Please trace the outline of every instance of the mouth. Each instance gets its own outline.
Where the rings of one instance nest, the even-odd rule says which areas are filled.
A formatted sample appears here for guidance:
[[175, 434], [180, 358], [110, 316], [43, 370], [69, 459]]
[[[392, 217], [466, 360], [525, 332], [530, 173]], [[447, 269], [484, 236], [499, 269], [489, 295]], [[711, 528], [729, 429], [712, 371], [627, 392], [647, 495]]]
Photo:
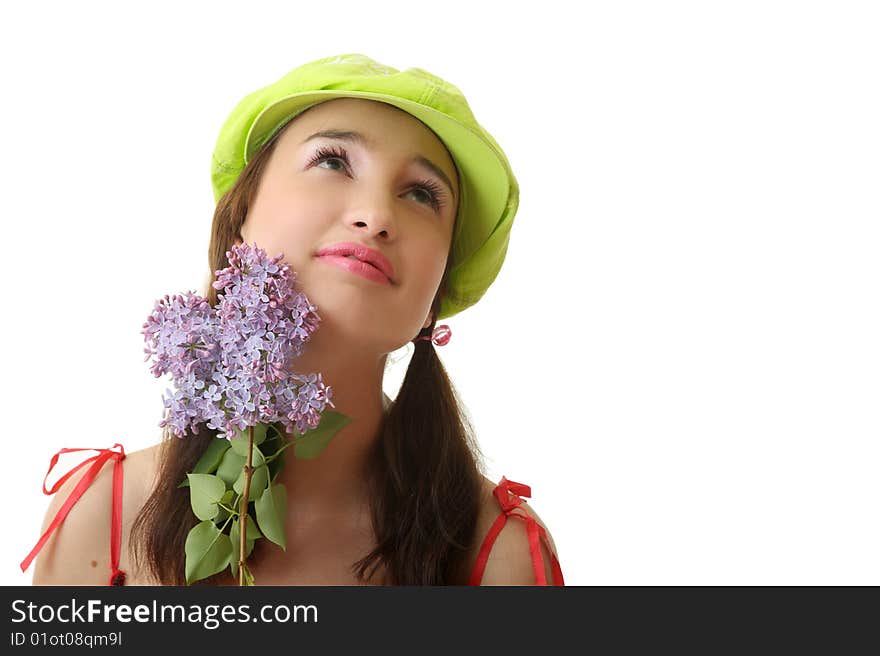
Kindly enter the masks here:
[[391, 280], [387, 277], [385, 273], [370, 263], [363, 261], [356, 257], [351, 255], [338, 255], [332, 254], [318, 255], [318, 259], [329, 264], [346, 270], [354, 274], [380, 284], [385, 285], [392, 285]]
[[319, 250], [316, 254], [318, 258], [328, 258], [332, 261], [348, 263], [348, 267], [353, 271], [370, 271], [374, 276], [378, 274], [390, 284], [394, 284], [395, 278], [393, 265], [387, 257], [380, 251], [368, 247], [364, 244], [356, 242], [339, 242]]

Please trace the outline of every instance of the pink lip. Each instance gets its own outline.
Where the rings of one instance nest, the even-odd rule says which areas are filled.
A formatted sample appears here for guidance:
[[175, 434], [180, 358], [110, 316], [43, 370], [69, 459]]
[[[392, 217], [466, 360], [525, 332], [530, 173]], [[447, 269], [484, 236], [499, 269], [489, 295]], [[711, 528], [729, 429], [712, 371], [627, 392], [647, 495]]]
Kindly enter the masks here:
[[335, 259], [343, 259], [354, 264], [354, 260], [347, 259], [346, 256], [353, 256], [369, 269], [345, 267], [355, 272], [362, 272], [370, 269], [383, 275], [387, 282], [393, 283], [395, 279], [395, 273], [391, 262], [380, 252], [357, 242], [340, 242], [321, 249], [315, 254], [319, 257], [331, 257]]
[[351, 259], [345, 256], [328, 254], [319, 256], [320, 260], [347, 270], [363, 277], [385, 285], [390, 285], [391, 283], [387, 276], [374, 266], [358, 260]]

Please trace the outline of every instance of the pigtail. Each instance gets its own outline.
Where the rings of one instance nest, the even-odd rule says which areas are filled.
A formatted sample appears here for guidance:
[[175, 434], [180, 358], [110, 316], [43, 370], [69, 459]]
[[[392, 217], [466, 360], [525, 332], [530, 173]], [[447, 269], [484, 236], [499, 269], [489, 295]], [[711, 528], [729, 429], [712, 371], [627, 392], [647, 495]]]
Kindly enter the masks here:
[[[460, 405], [457, 395], [433, 344], [426, 340], [415, 341], [415, 349], [399, 392], [387, 412], [373, 461], [373, 497], [377, 502], [373, 515], [378, 548], [356, 564], [357, 575], [363, 578], [369, 566], [383, 562], [392, 585], [449, 585], [466, 583], [466, 559], [472, 544], [479, 508], [482, 480], [479, 463], [482, 459], [470, 424]], [[433, 325], [421, 333], [430, 335]]]

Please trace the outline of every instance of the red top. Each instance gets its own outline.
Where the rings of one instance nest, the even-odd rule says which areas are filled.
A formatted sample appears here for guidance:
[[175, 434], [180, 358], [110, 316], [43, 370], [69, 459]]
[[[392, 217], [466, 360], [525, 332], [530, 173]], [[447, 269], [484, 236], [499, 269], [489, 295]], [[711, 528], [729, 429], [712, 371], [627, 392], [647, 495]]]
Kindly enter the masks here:
[[[117, 442], [111, 449], [63, 448], [53, 456], [43, 484], [43, 493], [49, 495], [54, 494], [64, 482], [85, 465], [93, 463], [75, 487], [35, 546], [20, 565], [22, 572], [26, 571], [32, 561], [47, 541], [51, 534], [63, 521], [72, 507], [95, 478], [105, 463], [110, 459], [114, 460], [113, 493], [111, 516], [110, 557], [111, 574], [108, 585], [124, 585], [126, 574], [118, 568], [121, 545], [123, 461], [125, 454], [122, 445]], [[468, 585], [479, 586], [494, 542], [506, 523], [509, 517], [519, 518], [526, 523], [530, 552], [537, 586], [547, 585], [540, 545], [542, 539], [551, 555], [551, 569], [554, 581], [553, 585], [564, 586], [562, 571], [543, 527], [520, 506], [526, 502], [521, 497], [531, 497], [531, 487], [503, 478], [492, 492], [500, 504], [501, 511], [485, 538], [477, 557]], [[46, 481], [62, 453], [94, 450], [99, 454], [84, 461], [62, 476], [50, 490], [46, 490]]]

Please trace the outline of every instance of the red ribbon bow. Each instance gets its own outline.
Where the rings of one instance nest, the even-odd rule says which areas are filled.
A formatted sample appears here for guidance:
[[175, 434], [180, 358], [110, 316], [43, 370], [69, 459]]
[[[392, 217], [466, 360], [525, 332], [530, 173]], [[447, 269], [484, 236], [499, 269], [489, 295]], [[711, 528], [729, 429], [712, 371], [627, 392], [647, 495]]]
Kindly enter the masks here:
[[517, 517], [525, 521], [526, 525], [530, 551], [537, 586], [546, 586], [547, 582], [539, 542], [543, 540], [551, 556], [551, 568], [555, 585], [564, 586], [562, 571], [557, 558], [549, 543], [545, 530], [533, 517], [523, 510], [514, 511], [525, 502], [520, 496], [531, 497], [530, 486], [503, 478], [492, 492], [503, 510], [493, 524], [479, 552], [469, 585], [479, 585], [492, 547], [496, 538], [506, 523], [508, 517]]
[[[81, 478], [35, 546], [20, 565], [22, 572], [26, 571], [30, 564], [45, 544], [54, 530], [63, 522], [70, 510], [97, 476], [105, 463], [110, 459], [114, 459], [113, 486], [113, 496], [111, 518], [111, 534], [110, 545], [112, 574], [110, 580], [110, 585], [122, 585], [125, 579], [125, 573], [118, 569], [121, 546], [122, 476], [122, 461], [125, 457], [124, 448], [117, 442], [111, 449], [77, 448], [64, 448], [57, 452], [52, 458], [42, 486], [43, 494], [52, 495], [77, 471], [89, 463], [93, 463], [91, 467]], [[70, 470], [57, 481], [50, 491], [46, 489], [46, 482], [61, 454], [78, 451], [99, 451], [98, 455], [89, 458]], [[119, 451], [113, 451], [114, 447], [119, 447]]]

